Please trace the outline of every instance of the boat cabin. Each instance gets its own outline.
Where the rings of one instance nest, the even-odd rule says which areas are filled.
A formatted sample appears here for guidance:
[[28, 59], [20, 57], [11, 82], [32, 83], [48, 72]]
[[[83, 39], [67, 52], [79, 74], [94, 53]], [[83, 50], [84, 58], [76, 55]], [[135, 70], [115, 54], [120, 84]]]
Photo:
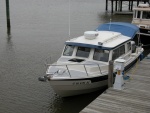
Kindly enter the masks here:
[[133, 18], [132, 23], [137, 25], [139, 27], [143, 29], [150, 29], [150, 5], [148, 4], [139, 4], [139, 6], [133, 9]]
[[69, 63], [79, 63], [83, 62], [86, 63], [90, 61], [95, 62], [102, 62], [107, 64], [110, 60], [114, 60], [120, 57], [124, 59], [128, 59], [131, 53], [135, 52], [135, 42], [134, 44], [132, 40], [131, 42], [131, 38], [123, 35], [121, 33], [109, 31], [88, 31], [84, 33], [84, 35], [67, 41], [63, 51], [62, 55], [58, 61], [60, 63], [66, 62]]

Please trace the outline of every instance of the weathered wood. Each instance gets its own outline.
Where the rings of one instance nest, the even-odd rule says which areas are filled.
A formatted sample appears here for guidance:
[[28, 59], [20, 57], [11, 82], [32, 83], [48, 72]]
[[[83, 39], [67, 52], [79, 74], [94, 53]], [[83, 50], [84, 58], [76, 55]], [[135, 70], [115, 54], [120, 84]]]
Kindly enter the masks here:
[[125, 89], [123, 90], [116, 90], [112, 88], [107, 89], [105, 92], [98, 97], [85, 108], [79, 113], [149, 113], [150, 111], [150, 71], [150, 59], [144, 59], [144, 60], [135, 65], [127, 74], [129, 77], [130, 75], [130, 79], [125, 81]]
[[10, 18], [9, 5], [9, 0], [6, 0], [6, 13], [7, 25], [7, 31], [9, 35], [10, 33], [11, 26], [10, 23]]
[[108, 0], [106, 0], [106, 4], [105, 9], [107, 12], [108, 8]]
[[113, 0], [111, 0], [111, 13], [113, 13]]
[[109, 61], [109, 65], [108, 72], [109, 72], [108, 75], [108, 87], [112, 87], [113, 85], [113, 61]]
[[[123, 2], [129, 1], [127, 2], [129, 3], [128, 6], [128, 11], [132, 11], [133, 7], [133, 2], [137, 2], [137, 6], [139, 3], [139, 1], [146, 2], [144, 1], [148, 2], [148, 0], [110, 0], [106, 0], [106, 12], [108, 9], [108, 2], [110, 1], [111, 3], [111, 13], [114, 13], [114, 6], [113, 2], [115, 1], [116, 2], [115, 5], [115, 12], [118, 12], [116, 11], [120, 12], [124, 11], [122, 10], [123, 6], [122, 8], [123, 5]], [[125, 4], [126, 3], [124, 3], [124, 4]], [[118, 9], [118, 10], [117, 11], [117, 9]]]
[[117, 0], [116, 0], [115, 11], [117, 11], [118, 4], [117, 6], [118, 3]]

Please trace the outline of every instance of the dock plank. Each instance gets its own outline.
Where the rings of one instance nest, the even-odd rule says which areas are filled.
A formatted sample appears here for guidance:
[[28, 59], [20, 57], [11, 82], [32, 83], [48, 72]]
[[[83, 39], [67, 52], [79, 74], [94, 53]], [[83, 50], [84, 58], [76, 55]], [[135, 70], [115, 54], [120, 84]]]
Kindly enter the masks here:
[[92, 102], [79, 113], [122, 113], [120, 112], [125, 113], [150, 113], [150, 59], [145, 59], [140, 62], [137, 63], [126, 75], [130, 76], [130, 79], [125, 81], [124, 89], [122, 90], [118, 90], [111, 88], [107, 89], [104, 93], [99, 96]]

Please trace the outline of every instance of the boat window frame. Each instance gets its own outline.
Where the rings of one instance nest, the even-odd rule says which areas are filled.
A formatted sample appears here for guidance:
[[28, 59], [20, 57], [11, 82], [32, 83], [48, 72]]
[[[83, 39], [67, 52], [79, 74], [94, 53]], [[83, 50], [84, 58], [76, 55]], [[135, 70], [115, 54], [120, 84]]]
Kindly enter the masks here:
[[[96, 49], [95, 47], [93, 57], [93, 60], [104, 62], [108, 62], [109, 61], [110, 51], [108, 50]], [[96, 54], [96, 50], [100, 50], [103, 51], [103, 54], [101, 54], [101, 59], [100, 57], [100, 53], [99, 56], [96, 60], [96, 58], [94, 58], [94, 56], [98, 56], [94, 54]], [[104, 55], [104, 54], [108, 54], [107, 59], [106, 58]], [[105, 51], [108, 51], [108, 53], [105, 53]], [[97, 59], [99, 58], [99, 60]]]
[[[72, 56], [75, 48], [75, 46], [71, 45], [65, 45], [64, 51], [63, 52], [63, 56]], [[72, 46], [73, 48], [71, 52], [70, 53], [70, 54], [66, 55], [68, 54], [64, 54], [68, 46], [69, 47]]]
[[136, 17], [137, 19], [141, 19], [142, 15], [142, 11], [137, 10], [136, 13]]
[[[134, 10], [133, 14], [133, 18], [138, 19], [138, 10]], [[139, 17], [140, 19], [140, 16]]]
[[[145, 20], [150, 19], [150, 11], [143, 11], [142, 15], [142, 19]], [[143, 17], [146, 16], [145, 18]], [[146, 14], [145, 15], [145, 13], [146, 13]], [[149, 13], [149, 14], [148, 15], [148, 13]], [[149, 17], [149, 18], [148, 19], [148, 17]]]
[[[128, 52], [132, 50], [131, 45], [132, 47], [131, 42], [127, 42], [126, 45], [127, 45], [127, 49], [126, 52]], [[129, 45], [130, 45], [130, 46], [129, 47]]]
[[[112, 50], [112, 60], [114, 60], [124, 55], [125, 55], [125, 43], [116, 48]], [[124, 45], [124, 51], [122, 53], [121, 48], [122, 47], [123, 47]], [[114, 52], [115, 51], [117, 52]], [[114, 58], [114, 56], [115, 56], [115, 57]]]
[[[91, 48], [87, 47], [78, 46], [77, 49], [76, 54], [76, 56], [76, 57], [89, 58], [91, 50]], [[79, 48], [82, 48], [89, 49], [88, 54], [87, 56], [86, 54], [86, 53], [80, 55], [77, 55], [78, 54], [79, 54], [78, 51], [79, 53]], [[86, 50], [85, 52], [87, 52]], [[84, 56], [85, 54], [86, 56]]]

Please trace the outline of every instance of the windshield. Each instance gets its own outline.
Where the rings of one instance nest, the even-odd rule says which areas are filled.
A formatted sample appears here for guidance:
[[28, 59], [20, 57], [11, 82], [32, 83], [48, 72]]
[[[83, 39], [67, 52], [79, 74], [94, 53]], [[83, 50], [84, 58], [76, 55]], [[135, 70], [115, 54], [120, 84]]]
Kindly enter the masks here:
[[87, 57], [89, 57], [90, 49], [91, 48], [83, 47], [78, 47], [78, 49], [76, 55], [76, 56], [81, 57], [89, 58]]
[[143, 11], [143, 17], [141, 18], [146, 19], [150, 19], [150, 12], [146, 11]]
[[108, 62], [109, 56], [109, 52], [110, 51], [106, 50], [95, 49], [94, 55], [93, 58], [95, 60], [106, 62]]
[[66, 45], [66, 46], [63, 53], [64, 56], [72, 56], [73, 50], [74, 50], [74, 46], [70, 45]]

